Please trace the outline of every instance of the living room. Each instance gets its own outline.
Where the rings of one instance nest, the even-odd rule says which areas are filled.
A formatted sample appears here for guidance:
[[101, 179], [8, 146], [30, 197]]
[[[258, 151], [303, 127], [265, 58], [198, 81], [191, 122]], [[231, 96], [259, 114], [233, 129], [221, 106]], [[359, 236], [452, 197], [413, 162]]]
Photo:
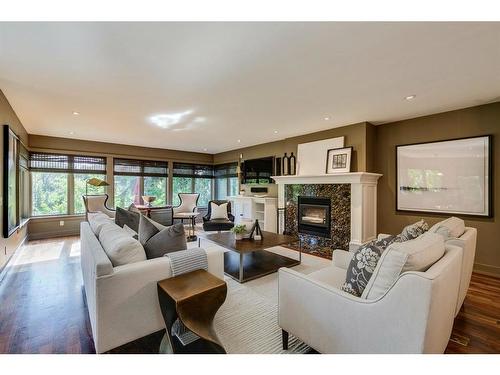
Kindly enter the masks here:
[[0, 69], [0, 118], [2, 127], [2, 199], [0, 269], [0, 354], [498, 354], [500, 350], [500, 271], [498, 199], [500, 150], [494, 145], [500, 134], [499, 22], [163, 22], [0, 22]]

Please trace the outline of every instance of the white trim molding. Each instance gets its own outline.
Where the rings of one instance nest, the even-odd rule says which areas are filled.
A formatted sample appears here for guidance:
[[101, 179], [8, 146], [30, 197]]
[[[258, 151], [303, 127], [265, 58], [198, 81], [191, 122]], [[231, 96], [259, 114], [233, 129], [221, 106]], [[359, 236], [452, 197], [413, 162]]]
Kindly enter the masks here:
[[[350, 230], [351, 236], [349, 247], [350, 250], [355, 250], [361, 245], [376, 238], [377, 234], [377, 186], [378, 180], [382, 175], [377, 173], [357, 172], [349, 173], [310, 175], [272, 176], [278, 186], [278, 207], [282, 208], [285, 207], [285, 185], [294, 184], [351, 184], [351, 226]], [[282, 232], [284, 220], [280, 220], [280, 226], [279, 231]]]

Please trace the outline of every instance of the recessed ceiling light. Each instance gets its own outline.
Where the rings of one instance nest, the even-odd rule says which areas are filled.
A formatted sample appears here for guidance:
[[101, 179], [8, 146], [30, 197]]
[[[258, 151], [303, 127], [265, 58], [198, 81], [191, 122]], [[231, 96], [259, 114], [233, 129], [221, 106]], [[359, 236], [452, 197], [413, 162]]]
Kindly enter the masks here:
[[69, 133], [70, 135], [74, 135], [76, 133], [74, 131], [70, 131]]
[[204, 148], [203, 151], [207, 151], [207, 148]]
[[326, 121], [328, 121], [332, 118], [329, 116], [325, 116], [324, 119]]
[[76, 111], [73, 111], [72, 114], [76, 116], [80, 115], [80, 113]]
[[278, 130], [274, 130], [274, 134], [278, 134]]
[[238, 138], [237, 143], [241, 143], [241, 140], [239, 139]]
[[410, 100], [412, 100], [416, 98], [416, 95], [414, 94], [412, 95], [406, 96], [405, 99], [409, 101]]

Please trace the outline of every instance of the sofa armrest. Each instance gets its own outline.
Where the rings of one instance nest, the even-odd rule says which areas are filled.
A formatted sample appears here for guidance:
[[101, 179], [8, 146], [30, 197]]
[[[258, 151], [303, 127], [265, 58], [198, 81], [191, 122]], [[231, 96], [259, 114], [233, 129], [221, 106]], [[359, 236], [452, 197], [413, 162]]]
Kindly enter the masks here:
[[335, 250], [334, 250], [332, 255], [332, 259], [334, 266], [344, 269], [347, 269], [352, 258], [355, 252], [351, 252], [343, 250], [337, 250], [339, 249]]

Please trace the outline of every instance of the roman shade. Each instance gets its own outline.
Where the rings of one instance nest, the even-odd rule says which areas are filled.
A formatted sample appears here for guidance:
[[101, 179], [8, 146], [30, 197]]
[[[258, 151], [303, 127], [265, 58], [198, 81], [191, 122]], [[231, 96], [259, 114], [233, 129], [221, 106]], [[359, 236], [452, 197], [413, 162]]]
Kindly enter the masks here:
[[167, 162], [163, 161], [137, 160], [129, 159], [114, 159], [114, 175], [129, 176], [157, 177], [168, 177], [168, 167]]
[[106, 174], [106, 157], [56, 154], [35, 152], [31, 152], [29, 155], [29, 170], [37, 172], [49, 172], [72, 173], [88, 173], [92, 174], [99, 173]]
[[174, 163], [173, 174], [174, 177], [180, 177], [203, 178], [214, 178], [214, 167], [211, 165], [192, 164], [182, 163]]
[[237, 177], [237, 168], [238, 162], [233, 162], [235, 163], [230, 163], [215, 165], [214, 168], [214, 177], [217, 178], [224, 178]]

